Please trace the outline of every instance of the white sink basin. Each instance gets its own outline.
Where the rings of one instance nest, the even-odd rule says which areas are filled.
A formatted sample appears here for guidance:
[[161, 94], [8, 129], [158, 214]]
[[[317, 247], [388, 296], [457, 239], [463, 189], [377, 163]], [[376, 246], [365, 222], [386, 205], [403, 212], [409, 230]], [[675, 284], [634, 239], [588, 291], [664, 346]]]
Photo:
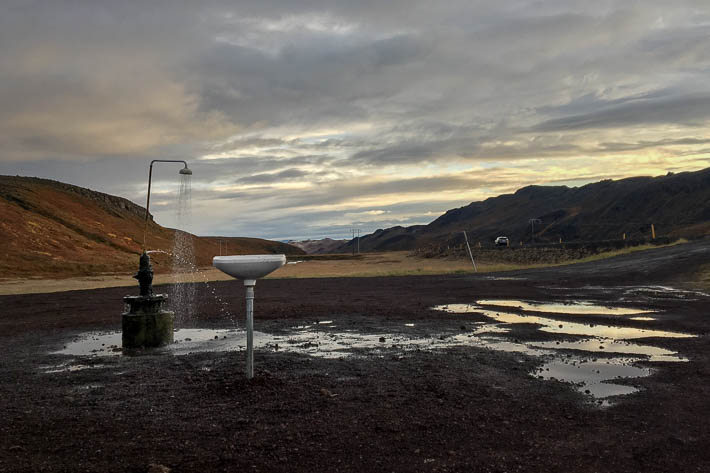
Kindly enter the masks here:
[[265, 276], [282, 266], [286, 263], [286, 256], [283, 254], [274, 255], [269, 253], [268, 255], [249, 255], [227, 256], [215, 256], [213, 259], [213, 266], [225, 273], [235, 278], [242, 279], [246, 281], [252, 281]]

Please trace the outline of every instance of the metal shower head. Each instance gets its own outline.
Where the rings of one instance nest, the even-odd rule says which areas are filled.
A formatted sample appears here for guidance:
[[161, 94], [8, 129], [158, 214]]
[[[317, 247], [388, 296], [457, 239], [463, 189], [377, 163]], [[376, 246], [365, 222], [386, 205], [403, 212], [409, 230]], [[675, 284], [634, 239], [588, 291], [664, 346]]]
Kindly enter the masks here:
[[178, 174], [187, 175], [191, 175], [193, 174], [191, 169], [190, 169], [186, 166], [178, 172], [180, 173]]

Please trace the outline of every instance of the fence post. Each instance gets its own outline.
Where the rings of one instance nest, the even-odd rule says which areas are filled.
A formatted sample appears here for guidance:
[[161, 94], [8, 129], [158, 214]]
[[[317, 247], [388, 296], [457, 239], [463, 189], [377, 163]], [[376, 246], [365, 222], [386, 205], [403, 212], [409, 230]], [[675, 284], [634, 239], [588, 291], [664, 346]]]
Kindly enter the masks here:
[[477, 272], [476, 264], [475, 263], [471, 250], [467, 237], [467, 235], [465, 231], [463, 231], [467, 248], [468, 248], [468, 252], [475, 272]]

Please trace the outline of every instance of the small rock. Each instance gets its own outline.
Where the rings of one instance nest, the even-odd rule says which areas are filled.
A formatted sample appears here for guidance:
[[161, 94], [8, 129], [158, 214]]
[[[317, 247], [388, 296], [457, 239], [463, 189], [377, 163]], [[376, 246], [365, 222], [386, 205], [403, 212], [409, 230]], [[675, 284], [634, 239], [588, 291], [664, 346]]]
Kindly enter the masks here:
[[168, 467], [160, 464], [156, 464], [152, 463], [150, 464], [149, 464], [147, 469], [147, 473], [170, 473], [171, 469]]
[[379, 342], [385, 343], [384, 342], [386, 341], [385, 337], [381, 337], [379, 338]]

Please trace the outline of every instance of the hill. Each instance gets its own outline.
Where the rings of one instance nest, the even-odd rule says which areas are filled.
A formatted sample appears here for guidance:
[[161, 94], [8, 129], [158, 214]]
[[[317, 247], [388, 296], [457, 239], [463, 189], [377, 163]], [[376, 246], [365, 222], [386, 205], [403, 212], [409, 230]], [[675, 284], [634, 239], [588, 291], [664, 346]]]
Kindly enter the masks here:
[[[62, 277], [136, 271], [138, 259], [142, 249], [145, 209], [126, 199], [51, 180], [26, 177], [0, 176], [0, 238], [2, 245], [0, 252], [0, 278], [27, 277]], [[213, 256], [227, 251], [231, 254], [270, 253], [303, 254], [302, 250], [287, 244], [254, 238], [216, 237], [200, 237], [186, 233], [185, 238], [193, 244], [196, 265], [209, 266]], [[151, 256], [155, 272], [167, 272], [172, 266], [171, 254], [174, 244], [176, 230], [159, 226], [150, 215], [147, 236], [147, 245], [150, 250], [157, 250]]]
[[334, 240], [330, 238], [326, 238], [319, 240], [291, 241], [287, 243], [302, 249], [308, 254], [327, 254], [332, 252], [347, 242], [347, 240]]
[[[448, 211], [428, 225], [383, 229], [360, 238], [361, 251], [409, 250], [434, 245], [457, 245], [463, 242], [462, 230], [466, 231], [472, 244], [480, 242], [484, 246], [492, 245], [495, 238], [500, 235], [508, 236], [514, 244], [573, 242], [619, 240], [625, 235], [627, 239], [649, 239], [653, 225], [657, 236], [696, 238], [710, 234], [710, 168], [701, 171], [680, 173], [657, 177], [636, 177], [618, 180], [606, 180], [579, 187], [555, 186], [527, 186], [514, 193], [491, 198]], [[337, 250], [343, 252], [349, 252], [355, 242], [351, 241]]]

